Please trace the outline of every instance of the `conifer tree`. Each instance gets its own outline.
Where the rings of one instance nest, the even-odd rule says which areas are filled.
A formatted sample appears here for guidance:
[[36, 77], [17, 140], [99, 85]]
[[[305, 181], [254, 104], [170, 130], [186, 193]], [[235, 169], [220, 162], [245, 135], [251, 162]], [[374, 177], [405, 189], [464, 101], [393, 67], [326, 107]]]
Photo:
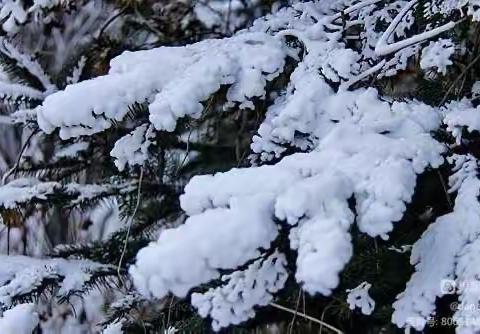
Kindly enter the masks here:
[[[0, 83], [6, 113], [1, 120], [25, 131], [23, 144], [1, 179], [0, 202], [5, 253], [0, 264], [0, 303], [3, 310], [0, 327], [19, 333], [49, 332], [62, 305], [77, 305], [99, 291], [105, 310], [94, 331], [107, 333], [248, 332], [275, 325], [280, 332], [385, 333], [446, 330], [472, 334], [480, 331], [478, 252], [480, 229], [478, 150], [480, 81], [478, 77], [480, 3], [476, 0], [341, 0], [282, 3], [230, 1], [226, 2], [87, 1], [83, 2], [2, 0], [0, 14], [4, 34], [0, 51], [0, 65], [6, 77]], [[18, 318], [25, 318], [23, 328], [15, 327]], [[44, 239], [48, 250], [38, 249]]]

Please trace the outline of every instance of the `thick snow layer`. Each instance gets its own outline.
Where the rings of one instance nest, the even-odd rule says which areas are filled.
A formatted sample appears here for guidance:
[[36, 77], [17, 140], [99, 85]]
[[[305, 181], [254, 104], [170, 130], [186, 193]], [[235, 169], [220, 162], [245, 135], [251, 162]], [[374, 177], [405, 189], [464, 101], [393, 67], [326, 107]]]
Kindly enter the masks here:
[[[412, 58], [419, 57], [421, 68], [445, 73], [455, 50], [452, 40], [433, 41], [419, 54], [425, 42], [455, 27], [457, 22], [450, 21], [419, 34], [411, 34], [416, 17], [412, 11], [419, 1], [343, 0], [297, 3], [256, 21], [252, 28], [225, 39], [208, 40], [184, 47], [162, 47], [148, 51], [126, 52], [113, 60], [108, 75], [70, 85], [64, 90], [48, 96], [37, 110], [39, 127], [48, 134], [57, 129], [63, 139], [99, 133], [124, 118], [133, 103], [148, 104], [149, 120], [118, 140], [111, 153], [119, 170], [146, 163], [155, 131], [174, 131], [179, 119], [185, 117], [197, 118], [212, 110], [204, 107], [212, 96], [223, 87], [227, 93], [225, 108], [254, 109], [254, 100], [266, 98], [266, 85], [283, 72], [287, 57], [294, 68], [286, 88], [268, 96], [275, 99], [252, 142], [252, 161], [269, 164], [191, 178], [180, 201], [188, 217], [184, 225], [162, 231], [158, 239], [141, 250], [129, 272], [138, 291], [145, 296], [161, 298], [170, 293], [183, 298], [193, 288], [216, 279], [223, 279], [223, 283], [207, 292], [193, 294], [192, 302], [202, 316], [211, 316], [216, 329], [251, 318], [255, 305], [265, 305], [284, 283], [284, 259], [277, 253], [278, 262], [266, 257], [278, 235], [279, 224], [289, 231], [290, 247], [298, 253], [294, 276], [309, 294], [329, 294], [339, 285], [339, 275], [352, 255], [350, 229], [355, 222], [359, 230], [373, 237], [387, 238], [395, 223], [401, 219], [414, 191], [417, 175], [427, 168], [442, 165], [444, 147], [430, 135], [444, 122], [459, 142], [462, 128], [479, 129], [480, 124], [470, 101], [453, 102], [442, 111], [415, 100], [392, 101], [372, 89], [358, 88], [373, 76], [392, 76], [407, 68]], [[477, 208], [471, 203], [478, 194], [477, 177], [466, 176], [473, 163], [470, 157], [464, 161], [457, 157], [458, 171], [451, 179], [451, 189], [459, 191], [454, 212], [438, 219], [413, 249], [411, 262], [417, 265], [417, 272], [395, 305], [394, 322], [401, 326], [413, 324], [420, 326], [433, 311], [435, 299], [440, 294], [431, 287], [439, 277], [472, 277], [476, 274], [461, 263], [476, 256], [476, 243], [464, 248], [464, 241], [474, 234], [456, 228], [452, 222], [461, 219], [473, 221]], [[48, 183], [17, 185], [11, 183], [0, 189], [0, 198], [10, 208], [20, 201], [44, 197], [56, 190], [71, 191], [77, 187]], [[478, 0], [425, 2], [425, 12], [478, 17]], [[365, 284], [351, 291], [351, 303], [369, 313], [372, 309]], [[102, 190], [91, 185], [78, 196], [87, 199]], [[45, 271], [28, 277], [33, 283], [56, 272]], [[477, 295], [463, 293], [459, 300], [473, 301]], [[284, 157], [292, 149], [303, 152]], [[467, 258], [454, 264], [456, 255]], [[444, 256], [448, 259], [437, 265], [439, 256]], [[224, 270], [233, 274], [221, 277]], [[355, 297], [362, 297], [360, 306]]]
[[[349, 228], [355, 218], [348, 205], [348, 199], [355, 195], [357, 206], [357, 219], [360, 230], [372, 236], [386, 237], [393, 227], [393, 222], [400, 220], [414, 190], [416, 178], [427, 166], [439, 166], [443, 161], [441, 154], [444, 148], [430, 136], [429, 132], [439, 126], [440, 118], [434, 109], [416, 102], [390, 104], [379, 100], [375, 90], [369, 89], [327, 95], [318, 108], [337, 122], [319, 117], [313, 118], [321, 126], [325, 123], [323, 136], [314, 152], [293, 154], [274, 165], [232, 170], [228, 172], [194, 177], [187, 185], [181, 199], [181, 206], [190, 217], [185, 225], [164, 232], [157, 241], [139, 252], [136, 264], [130, 269], [135, 285], [144, 295], [162, 297], [170, 291], [182, 297], [193, 287], [218, 277], [218, 269], [234, 268], [257, 255], [256, 248], [267, 247], [276, 235], [274, 218], [295, 226], [291, 234], [291, 247], [298, 250], [296, 278], [309, 293], [329, 294], [338, 284], [338, 275], [352, 255]], [[218, 249], [229, 249], [229, 252], [218, 252]]]
[[[219, 269], [225, 269], [234, 268], [260, 255], [258, 248], [268, 248], [278, 233], [277, 228], [272, 219], [273, 213], [273, 194], [262, 193], [242, 198], [232, 198], [222, 207], [216, 208], [191, 217], [182, 225], [175, 229], [166, 230], [161, 233], [159, 239], [139, 251], [135, 265], [131, 266], [129, 271], [139, 292], [148, 297], [153, 296], [159, 298], [164, 297], [170, 292], [180, 297], [185, 297], [191, 288], [219, 277]], [[243, 210], [246, 206], [251, 210]], [[224, 252], [218, 250], [229, 250]]]
[[6, 310], [0, 318], [0, 331], [4, 334], [32, 334], [37, 325], [39, 321], [39, 316], [34, 310], [34, 304], [20, 304], [8, 310]]
[[[472, 262], [478, 255], [480, 228], [478, 223], [480, 219], [480, 204], [478, 200], [480, 193], [480, 181], [478, 177], [478, 163], [474, 156], [453, 156], [449, 161], [455, 164], [455, 173], [449, 178], [450, 192], [457, 192], [453, 212], [440, 217], [425, 231], [421, 238], [413, 246], [411, 257], [411, 264], [415, 266], [415, 271], [407, 285], [405, 291], [400, 294], [397, 301], [393, 304], [394, 310], [392, 321], [400, 327], [410, 326], [418, 330], [422, 330], [434, 312], [436, 298], [443, 296], [446, 292], [442, 286], [442, 282], [455, 280], [469, 284], [478, 282], [478, 269]], [[480, 313], [477, 306], [480, 300], [479, 289], [480, 285], [472, 284], [473, 289], [463, 289], [459, 293], [459, 310], [454, 314], [458, 321], [457, 333], [471, 334], [476, 333], [480, 330]]]
[[157, 130], [174, 131], [177, 118], [187, 116], [199, 116], [203, 109], [201, 102], [205, 101], [223, 85], [230, 85], [227, 94], [228, 101], [238, 103], [244, 108], [252, 106], [251, 98], [264, 96], [266, 82], [279, 74], [283, 69], [286, 51], [280, 40], [263, 33], [245, 33], [227, 39], [219, 40], [208, 40], [184, 47], [164, 47], [146, 51], [126, 52], [112, 60], [109, 75], [85, 81], [69, 86], [63, 91], [48, 96], [38, 111], [38, 123], [42, 130], [49, 133], [59, 126], [61, 137], [65, 139], [82, 135], [89, 135], [105, 130], [111, 126], [113, 120], [121, 121], [128, 112], [128, 106], [136, 102], [148, 102], [151, 122]]
[[[290, 224], [298, 224], [290, 233], [291, 248], [298, 250], [297, 263], [297, 269], [295, 277], [298, 282], [303, 284], [303, 289], [312, 294], [319, 292], [327, 296], [339, 284], [338, 275], [349, 260], [352, 255], [352, 249], [349, 228], [353, 222], [354, 216], [348, 206], [348, 198], [352, 195], [353, 185], [342, 173], [327, 173], [308, 177], [297, 182], [277, 198], [275, 214], [277, 218], [285, 221]], [[326, 193], [325, 189], [330, 189]]]
[[215, 331], [219, 330], [232, 324], [238, 324], [255, 316], [254, 306], [266, 306], [273, 298], [272, 294], [280, 290], [284, 285], [287, 279], [286, 262], [285, 257], [277, 252], [267, 258], [263, 258], [255, 261], [245, 270], [241, 271], [237, 271], [230, 275], [226, 275], [221, 278], [223, 284], [219, 287], [210, 289], [204, 293], [192, 293], [192, 305], [198, 309], [199, 314], [203, 317], [210, 317], [213, 319], [212, 326]]
[[[410, 132], [415, 132], [423, 129], [427, 133], [437, 128], [441, 117], [430, 107], [417, 101], [401, 102], [394, 102], [391, 106], [380, 100], [376, 91], [372, 89], [365, 91], [361, 90], [352, 92], [340, 90], [336, 94], [312, 65], [305, 63], [298, 66], [291, 77], [291, 85], [284, 96], [280, 96], [268, 110], [266, 118], [258, 130], [258, 135], [253, 137], [251, 148], [259, 160], [270, 160], [274, 157], [278, 158], [289, 146], [297, 147], [303, 150], [316, 147], [321, 139], [328, 135], [338, 122], [356, 124], [361, 128], [380, 132], [383, 126], [390, 128], [394, 137], [408, 136]], [[401, 126], [395, 127], [395, 122], [401, 123], [407, 114], [410, 119]]]

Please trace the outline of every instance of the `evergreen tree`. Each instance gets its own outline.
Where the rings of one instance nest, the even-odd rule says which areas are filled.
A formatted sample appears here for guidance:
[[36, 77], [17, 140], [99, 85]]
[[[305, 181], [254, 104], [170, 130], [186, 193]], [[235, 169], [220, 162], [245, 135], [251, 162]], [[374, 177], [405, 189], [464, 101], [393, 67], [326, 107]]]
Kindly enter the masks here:
[[[40, 1], [27, 2], [2, 0], [0, 15], [3, 32], [0, 60], [5, 79], [0, 84], [4, 103], [11, 106], [1, 120], [24, 129], [25, 139], [17, 158], [3, 175], [0, 196], [5, 254], [0, 265], [0, 302], [4, 311], [0, 327], [16, 333], [48, 332], [61, 305], [74, 305], [99, 290], [106, 312], [95, 330], [107, 333], [228, 332], [250, 332], [274, 326], [281, 332], [384, 333], [445, 330], [466, 333], [480, 332], [479, 257], [480, 215], [477, 141], [480, 128], [478, 71], [480, 3], [476, 0], [342, 0], [284, 3], [251, 3], [233, 0], [204, 3], [139, 1], [96, 2]], [[38, 250], [39, 238], [48, 235], [49, 252]]]

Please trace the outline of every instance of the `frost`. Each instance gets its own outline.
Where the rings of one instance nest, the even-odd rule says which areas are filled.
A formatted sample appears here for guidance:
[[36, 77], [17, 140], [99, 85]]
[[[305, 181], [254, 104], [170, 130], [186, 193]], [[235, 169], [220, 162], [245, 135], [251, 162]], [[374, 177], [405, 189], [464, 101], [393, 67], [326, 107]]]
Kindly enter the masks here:
[[18, 66], [25, 69], [39, 80], [45, 90], [45, 93], [48, 94], [53, 92], [57, 90], [55, 86], [51, 81], [50, 77], [45, 73], [41, 65], [34, 59], [18, 50], [13, 44], [4, 39], [0, 39], [0, 45], [1, 43], [0, 51], [5, 55], [16, 61]]
[[347, 289], [347, 302], [349, 305], [349, 309], [353, 310], [360, 307], [362, 314], [366, 315], [370, 315], [373, 311], [375, 307], [375, 302], [370, 296], [368, 292], [371, 287], [371, 284], [367, 282], [360, 283], [360, 285], [353, 289]]
[[5, 98], [9, 97], [15, 99], [24, 99], [41, 100], [44, 98], [44, 94], [40, 91], [36, 89], [32, 88], [20, 84], [0, 82], [0, 97]]

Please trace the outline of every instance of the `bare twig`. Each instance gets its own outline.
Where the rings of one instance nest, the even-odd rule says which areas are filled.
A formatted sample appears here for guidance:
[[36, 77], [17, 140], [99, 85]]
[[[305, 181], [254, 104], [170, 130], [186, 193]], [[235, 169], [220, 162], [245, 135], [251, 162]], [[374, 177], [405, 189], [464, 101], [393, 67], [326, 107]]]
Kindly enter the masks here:
[[386, 63], [386, 62], [387, 61], [383, 60], [382, 61], [370, 68], [361, 73], [357, 76], [352, 78], [345, 82], [339, 87], [342, 89], [347, 89], [356, 83], [368, 77], [376, 72], [380, 71]]
[[[36, 134], [38, 130], [34, 130], [29, 136], [22, 147], [18, 155], [15, 165], [4, 174], [1, 181], [1, 185], [5, 185], [6, 182], [9, 176], [16, 172], [20, 164], [21, 159], [25, 151], [34, 135]], [[11, 255], [9, 254], [10, 248], [10, 232], [11, 228], [9, 223], [7, 226], [7, 255]]]
[[126, 251], [130, 234], [132, 223], [138, 209], [140, 205], [141, 195], [141, 188], [143, 177], [144, 171], [143, 166], [141, 169], [138, 183], [137, 198], [136, 204], [133, 212], [130, 218], [128, 223], [127, 230], [124, 242], [123, 248], [119, 261], [117, 269], [117, 275], [119, 279], [122, 283], [124, 283], [122, 278], [120, 274], [122, 264]]
[[20, 164], [21, 159], [25, 151], [34, 135], [36, 134], [38, 130], [34, 130], [29, 136], [22, 147], [21, 150], [18, 155], [17, 158], [16, 162], [13, 167], [6, 172], [3, 176], [1, 181], [1, 185], [5, 185], [6, 182], [9, 176], [16, 172]]
[[307, 315], [303, 313], [297, 312], [296, 311], [278, 304], [271, 302], [269, 305], [278, 309], [289, 313], [296, 314], [296, 315], [311, 321], [321, 325], [327, 328], [333, 332], [340, 334], [345, 334], [342, 331], [329, 324], [322, 321], [311, 316]]
[[127, 12], [127, 8], [125, 8], [123, 9], [108, 19], [100, 29], [98, 35], [97, 34], [97, 39], [100, 39], [103, 34], [110, 25], [119, 17]]
[[453, 205], [449, 195], [448, 189], [445, 181], [441, 173], [437, 168], [437, 171], [441, 184], [443, 188], [448, 205], [450, 210], [453, 208]]
[[480, 54], [479, 54], [468, 64], [462, 72], [455, 80], [450, 86], [443, 98], [439, 104], [439, 106], [442, 106], [446, 101], [451, 92], [456, 86], [462, 78], [476, 63], [480, 58]]
[[296, 318], [297, 314], [299, 309], [300, 299], [302, 295], [302, 291], [303, 290], [299, 289], [298, 297], [297, 298], [295, 312], [293, 316], [290, 324], [289, 325], [288, 329], [288, 333], [293, 333], [293, 328]]

